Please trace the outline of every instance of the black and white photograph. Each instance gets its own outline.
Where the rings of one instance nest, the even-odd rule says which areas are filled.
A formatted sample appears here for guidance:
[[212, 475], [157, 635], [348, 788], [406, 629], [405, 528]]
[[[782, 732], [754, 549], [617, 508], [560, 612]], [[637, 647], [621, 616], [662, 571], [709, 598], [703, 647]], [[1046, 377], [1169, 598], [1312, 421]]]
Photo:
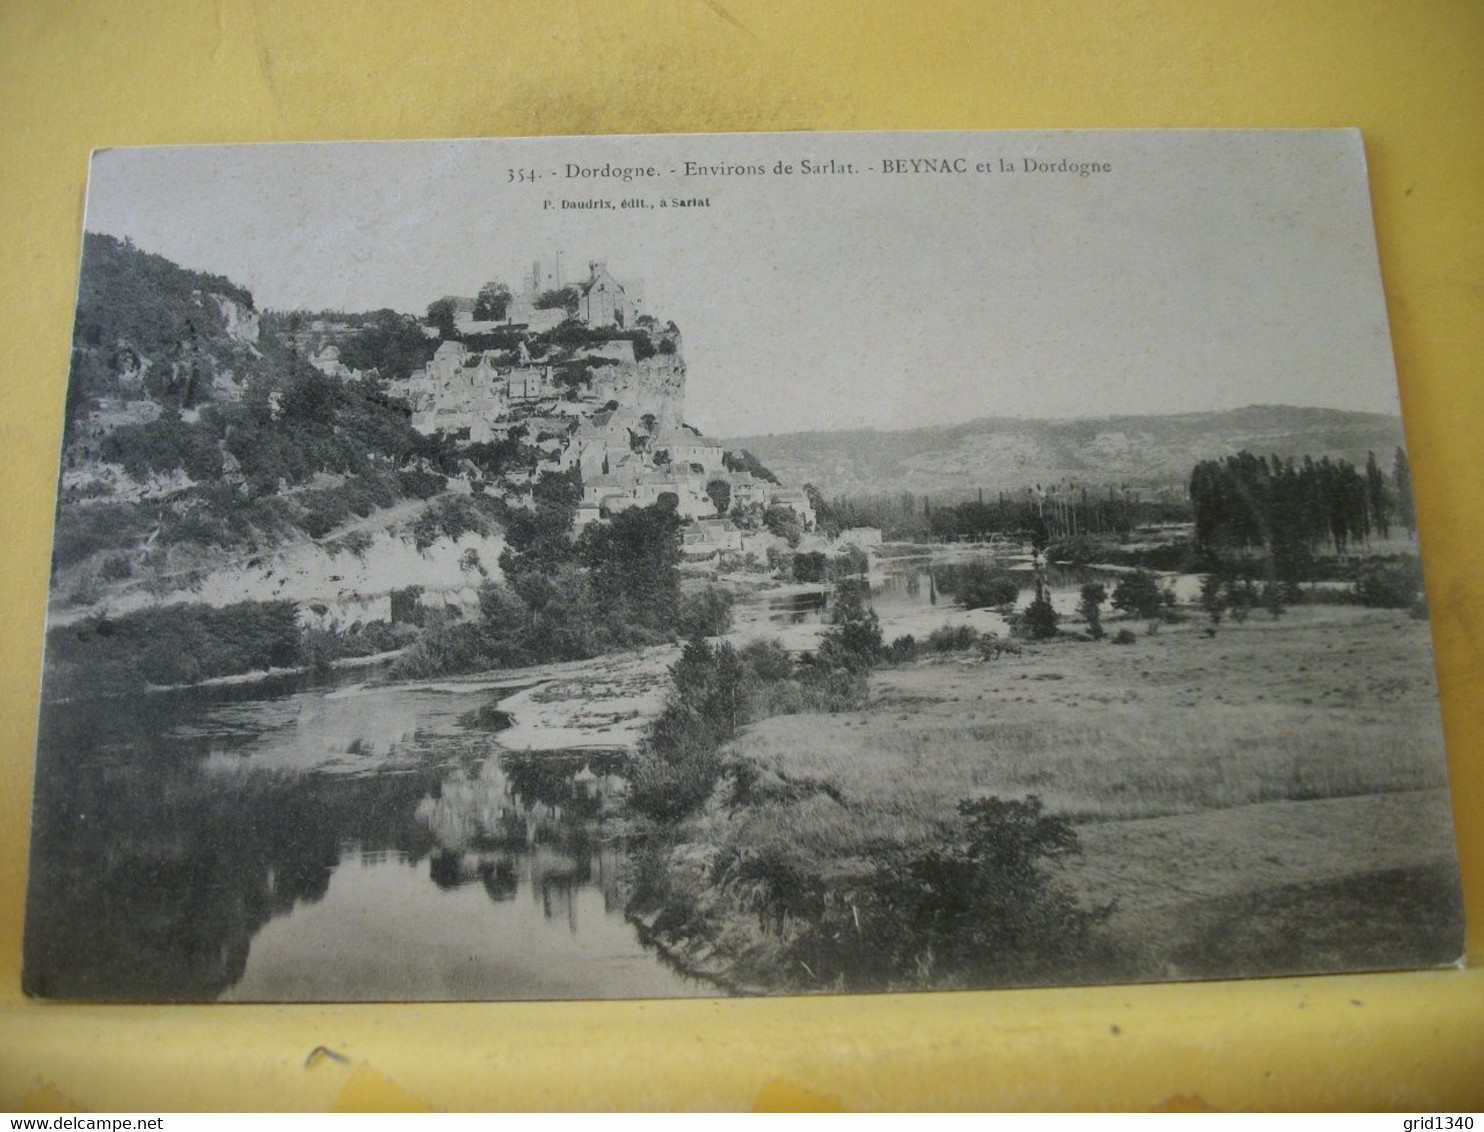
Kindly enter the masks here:
[[1353, 130], [762, 134], [162, 147], [95, 151], [90, 168], [58, 475], [25, 920], [23, 989], [36, 998], [130, 1002], [593, 999], [931, 991], [1238, 978], [1449, 966], [1464, 952], [1459, 879], [1417, 525], [1361, 137]]

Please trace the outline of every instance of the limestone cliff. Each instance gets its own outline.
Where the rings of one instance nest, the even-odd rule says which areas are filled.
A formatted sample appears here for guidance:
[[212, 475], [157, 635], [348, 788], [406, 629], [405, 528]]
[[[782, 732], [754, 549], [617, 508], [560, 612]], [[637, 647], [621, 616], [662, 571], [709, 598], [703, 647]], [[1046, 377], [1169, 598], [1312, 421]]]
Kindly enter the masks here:
[[591, 371], [591, 400], [603, 405], [610, 401], [617, 401], [620, 407], [631, 411], [639, 417], [654, 416], [656, 423], [656, 431], [680, 428], [684, 420], [686, 367], [681, 355], [677, 353], [659, 355], [642, 361], [616, 363]]

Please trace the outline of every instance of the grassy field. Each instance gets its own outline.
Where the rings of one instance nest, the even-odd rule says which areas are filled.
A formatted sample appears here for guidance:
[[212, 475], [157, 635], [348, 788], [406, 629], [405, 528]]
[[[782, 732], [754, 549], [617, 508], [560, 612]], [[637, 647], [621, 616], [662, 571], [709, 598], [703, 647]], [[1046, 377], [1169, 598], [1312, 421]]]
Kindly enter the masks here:
[[1062, 869], [1063, 880], [1090, 905], [1115, 905], [1103, 929], [1108, 947], [1096, 969], [1061, 971], [1065, 980], [1200, 977], [1447, 962], [1462, 949], [1441, 731], [1427, 626], [1399, 612], [1317, 605], [1222, 626], [1213, 639], [1195, 617], [1124, 645], [1062, 638], [987, 662], [968, 652], [877, 671], [869, 704], [859, 711], [769, 718], [747, 729], [731, 747], [734, 758], [759, 770], [763, 784], [744, 805], [713, 805], [693, 820], [672, 857], [720, 945], [746, 967], [765, 973], [770, 940], [704, 885], [708, 862], [741, 854], [786, 859], [830, 883], [848, 884], [879, 845], [932, 846], [961, 798], [1040, 796], [1049, 811], [1072, 818], [1083, 850]]

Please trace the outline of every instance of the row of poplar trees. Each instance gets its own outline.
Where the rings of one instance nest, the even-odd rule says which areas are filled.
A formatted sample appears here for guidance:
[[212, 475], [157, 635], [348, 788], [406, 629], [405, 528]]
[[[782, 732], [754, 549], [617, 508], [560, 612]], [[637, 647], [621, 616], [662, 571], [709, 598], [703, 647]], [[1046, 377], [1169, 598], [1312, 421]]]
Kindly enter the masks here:
[[1328, 543], [1338, 555], [1370, 539], [1373, 532], [1386, 539], [1394, 524], [1415, 533], [1409, 464], [1404, 449], [1397, 447], [1389, 480], [1371, 452], [1363, 470], [1344, 460], [1264, 457], [1248, 452], [1196, 464], [1190, 482], [1197, 545], [1204, 550], [1262, 548], [1272, 556], [1281, 573], [1290, 575]]

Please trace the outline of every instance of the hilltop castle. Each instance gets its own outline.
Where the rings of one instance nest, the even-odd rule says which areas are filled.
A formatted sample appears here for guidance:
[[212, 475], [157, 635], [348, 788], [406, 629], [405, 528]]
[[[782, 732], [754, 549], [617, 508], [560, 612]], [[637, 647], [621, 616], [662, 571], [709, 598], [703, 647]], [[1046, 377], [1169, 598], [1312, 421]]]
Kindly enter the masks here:
[[536, 259], [523, 279], [521, 292], [508, 300], [503, 319], [479, 320], [475, 318], [476, 299], [448, 295], [454, 306], [455, 324], [460, 334], [490, 333], [501, 330], [522, 329], [535, 333], [547, 332], [571, 318], [590, 328], [615, 327], [621, 329], [633, 328], [644, 313], [644, 288], [642, 280], [619, 279], [610, 273], [605, 261], [590, 261], [586, 279], [568, 280], [560, 252], [549, 260]]
[[[787, 490], [726, 468], [722, 445], [684, 423], [685, 367], [678, 330], [672, 322], [662, 326], [643, 310], [642, 283], [618, 280], [601, 260], [589, 263], [587, 279], [569, 285], [559, 256], [550, 261], [536, 260], [524, 279], [522, 295], [508, 300], [503, 321], [481, 323], [464, 316], [463, 301], [455, 301], [455, 325], [461, 337], [441, 342], [428, 364], [392, 389], [412, 407], [412, 426], [424, 434], [443, 433], [469, 445], [518, 441], [536, 452], [530, 475], [577, 470], [584, 488], [578, 523], [670, 496], [685, 519], [716, 518], [718, 504], [709, 489], [718, 479], [728, 486], [727, 497], [740, 505], [785, 503], [811, 527], [814, 515], [803, 492]], [[471, 348], [463, 339], [498, 335], [499, 346]]]

